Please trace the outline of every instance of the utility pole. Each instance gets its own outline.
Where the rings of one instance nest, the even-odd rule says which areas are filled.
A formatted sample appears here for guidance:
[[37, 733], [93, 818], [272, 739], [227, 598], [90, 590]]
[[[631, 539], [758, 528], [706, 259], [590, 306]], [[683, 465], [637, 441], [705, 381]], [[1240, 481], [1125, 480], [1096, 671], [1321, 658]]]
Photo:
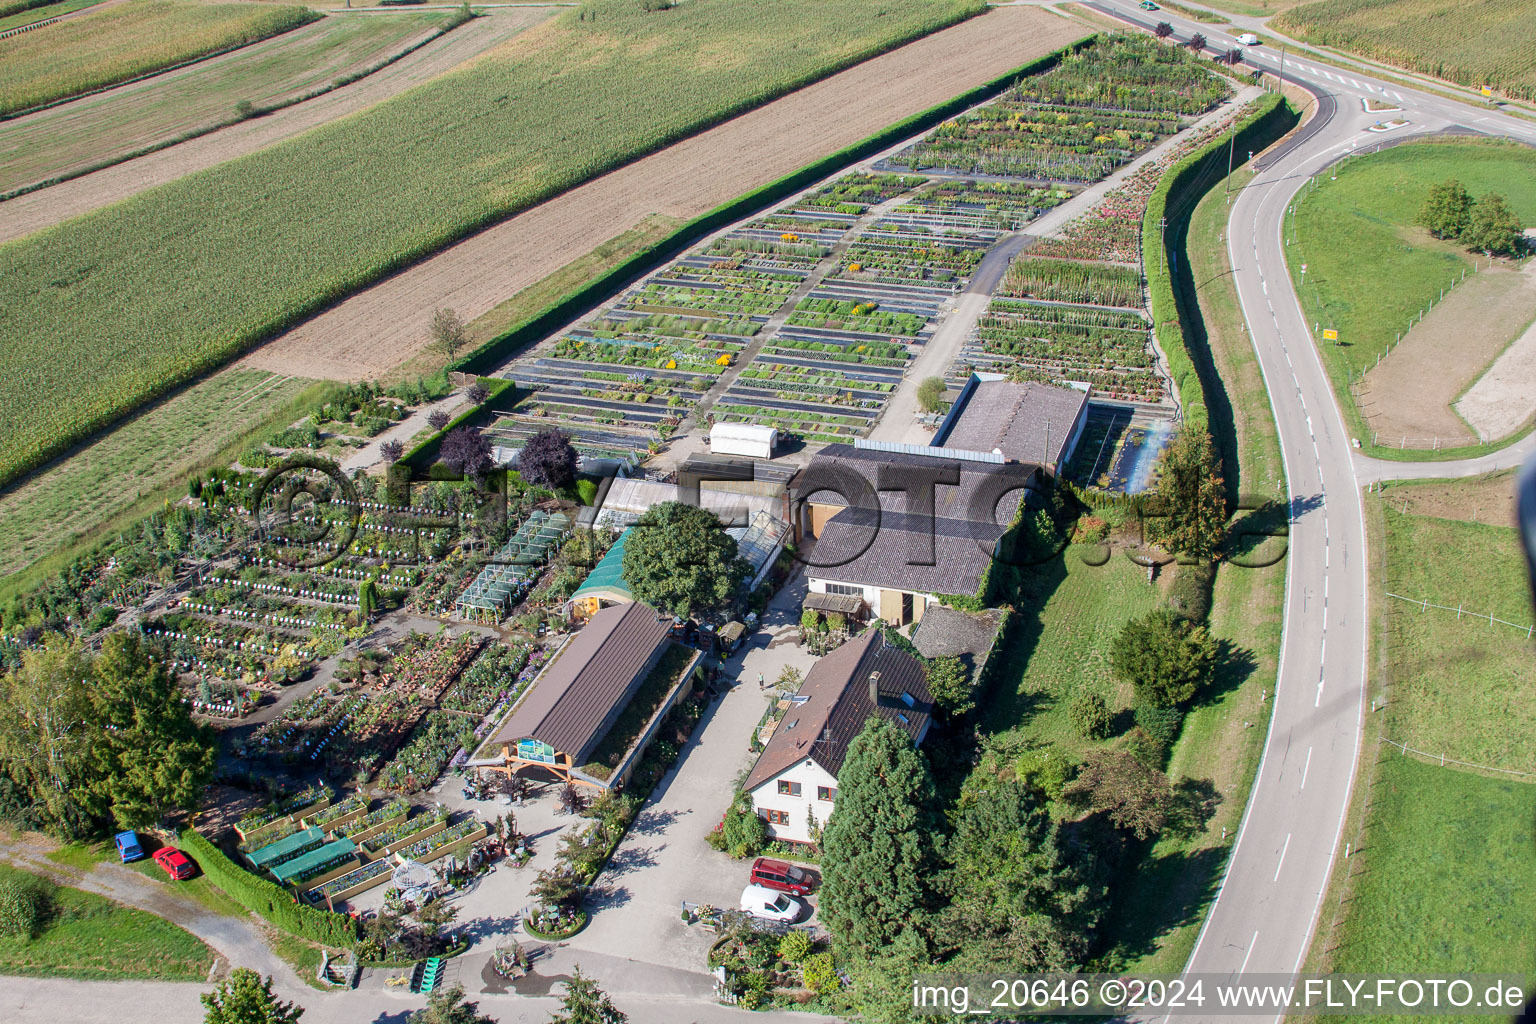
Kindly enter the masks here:
[[1229, 157], [1228, 172], [1226, 184], [1226, 193], [1230, 196], [1231, 187], [1230, 178], [1233, 171], [1233, 163], [1236, 133], [1234, 130], [1229, 139]]

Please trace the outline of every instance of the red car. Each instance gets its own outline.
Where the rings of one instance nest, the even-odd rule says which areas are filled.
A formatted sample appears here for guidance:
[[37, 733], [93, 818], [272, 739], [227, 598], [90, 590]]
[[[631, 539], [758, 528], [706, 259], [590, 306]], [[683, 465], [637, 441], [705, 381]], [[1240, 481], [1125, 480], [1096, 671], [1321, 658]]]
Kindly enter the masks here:
[[801, 868], [783, 861], [766, 858], [758, 858], [753, 863], [749, 880], [751, 884], [760, 885], [770, 889], [800, 896], [809, 894], [815, 887], [815, 877]]
[[195, 867], [191, 860], [177, 848], [171, 847], [164, 847], [154, 853], [153, 858], [166, 872], [172, 880], [183, 880], [191, 878], [195, 872]]

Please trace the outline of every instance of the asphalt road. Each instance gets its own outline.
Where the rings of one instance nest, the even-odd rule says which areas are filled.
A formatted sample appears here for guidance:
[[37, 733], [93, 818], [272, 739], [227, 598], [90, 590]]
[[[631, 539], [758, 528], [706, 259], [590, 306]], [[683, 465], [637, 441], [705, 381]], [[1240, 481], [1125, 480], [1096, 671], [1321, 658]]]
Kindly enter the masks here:
[[[1357, 457], [1285, 264], [1283, 221], [1290, 201], [1309, 178], [1339, 159], [1394, 137], [1459, 127], [1536, 142], [1536, 125], [1471, 106], [1287, 56], [1283, 75], [1320, 97], [1317, 114], [1309, 125], [1255, 164], [1260, 174], [1233, 202], [1227, 234], [1236, 287], [1265, 378], [1279, 430], [1291, 501], [1292, 521], [1285, 601], [1285, 625], [1273, 714], [1258, 776], [1221, 888], [1188, 963], [1187, 972], [1214, 975], [1296, 972], [1306, 956], [1335, 857], [1342, 855], [1340, 836], [1358, 760], [1365, 707], [1368, 612], [1367, 565], [1361, 487], [1375, 480], [1414, 476], [1458, 476], [1514, 464], [1536, 441], [1462, 463], [1396, 463]], [[1180, 39], [1201, 31], [1214, 51], [1239, 48], [1236, 40], [1208, 25], [1183, 20], [1164, 10], [1149, 14], [1122, 0], [1101, 0], [1089, 6], [1147, 28], [1168, 20]], [[1250, 65], [1278, 71], [1281, 54], [1266, 47], [1244, 47]], [[1366, 129], [1389, 116], [1404, 116], [1411, 124], [1382, 135]], [[1366, 97], [1398, 103], [1403, 114], [1365, 113]], [[1176, 1013], [1180, 1020], [1224, 1019], [1208, 1005], [1202, 1013]]]

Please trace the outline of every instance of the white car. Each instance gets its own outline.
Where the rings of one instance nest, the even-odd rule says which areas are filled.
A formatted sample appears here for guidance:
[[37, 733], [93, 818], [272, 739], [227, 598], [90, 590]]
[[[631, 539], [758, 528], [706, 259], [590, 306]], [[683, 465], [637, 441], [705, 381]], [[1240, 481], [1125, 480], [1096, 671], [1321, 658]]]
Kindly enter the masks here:
[[806, 906], [799, 899], [786, 893], [778, 892], [761, 885], [749, 884], [743, 890], [740, 905], [742, 911], [756, 917], [773, 921], [793, 922], [799, 919]]
[[1255, 46], [1259, 45], [1259, 40], [1257, 36], [1251, 33], [1244, 33], [1236, 37], [1236, 41], [1240, 44], [1246, 46]]

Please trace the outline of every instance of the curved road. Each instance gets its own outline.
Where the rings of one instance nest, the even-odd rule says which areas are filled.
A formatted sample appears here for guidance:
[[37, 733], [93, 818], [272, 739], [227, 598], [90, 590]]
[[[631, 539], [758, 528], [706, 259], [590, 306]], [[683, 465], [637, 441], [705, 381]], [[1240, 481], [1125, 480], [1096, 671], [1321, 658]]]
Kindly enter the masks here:
[[[1318, 113], [1308, 125], [1256, 164], [1259, 174], [1232, 205], [1227, 242], [1239, 298], [1269, 391], [1280, 437], [1292, 506], [1284, 628], [1274, 709], [1263, 757], [1228, 869], [1186, 969], [1201, 974], [1294, 973], [1305, 960], [1339, 844], [1360, 750], [1369, 628], [1366, 547], [1360, 487], [1375, 480], [1427, 476], [1463, 476], [1515, 465], [1536, 446], [1536, 438], [1461, 463], [1399, 463], [1358, 457], [1290, 280], [1284, 256], [1283, 218], [1292, 199], [1309, 177], [1349, 153], [1397, 135], [1437, 131], [1454, 126], [1536, 142], [1536, 126], [1481, 109], [1287, 56], [1283, 76], [1319, 96]], [[1167, 20], [1181, 39], [1201, 31], [1215, 50], [1239, 47], [1226, 33], [1159, 11], [1148, 15], [1126, 0], [1100, 0], [1089, 5], [1147, 29]], [[1397, 102], [1410, 125], [1383, 136], [1365, 130], [1384, 115], [1364, 112], [1365, 98]], [[1246, 48], [1247, 64], [1278, 72], [1280, 54], [1266, 48]]]

